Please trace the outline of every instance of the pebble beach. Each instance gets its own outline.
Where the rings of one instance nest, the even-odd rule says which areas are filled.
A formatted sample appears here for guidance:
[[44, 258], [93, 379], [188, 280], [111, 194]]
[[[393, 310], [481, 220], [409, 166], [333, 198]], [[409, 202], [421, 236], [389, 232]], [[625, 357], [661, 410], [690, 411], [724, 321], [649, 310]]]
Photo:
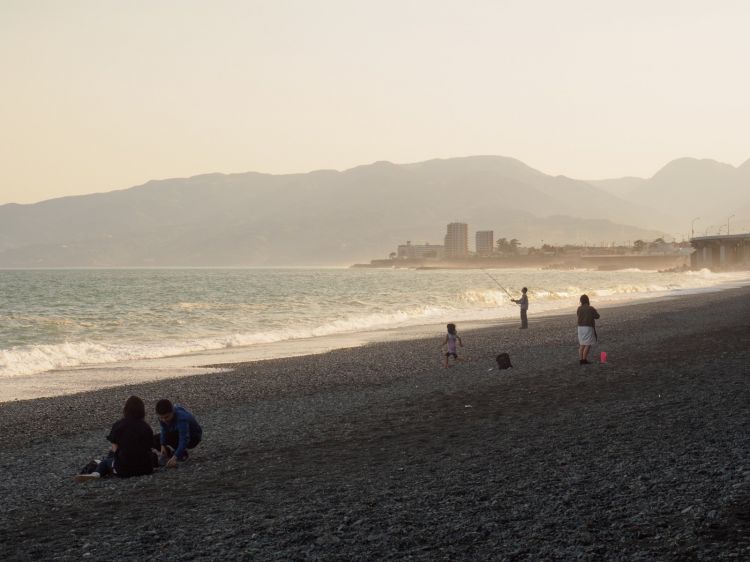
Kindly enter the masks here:
[[[750, 286], [600, 309], [599, 344], [592, 350], [592, 365], [579, 366], [574, 315], [538, 317], [530, 309], [528, 331], [509, 324], [462, 332], [466, 362], [443, 370], [440, 348], [445, 327], [437, 326], [434, 338], [374, 344], [315, 355], [231, 365], [229, 371], [42, 399], [0, 403], [0, 559], [5, 560], [588, 560], [750, 560]], [[142, 397], [149, 408], [148, 423], [158, 428], [152, 405], [164, 396], [191, 409], [204, 427], [204, 440], [181, 467], [134, 479], [109, 478], [81, 485], [71, 479], [81, 466], [107, 450], [105, 436], [131, 393]], [[493, 357], [507, 351], [515, 367], [498, 372]], [[607, 351], [607, 363], [599, 364], [599, 352]]]

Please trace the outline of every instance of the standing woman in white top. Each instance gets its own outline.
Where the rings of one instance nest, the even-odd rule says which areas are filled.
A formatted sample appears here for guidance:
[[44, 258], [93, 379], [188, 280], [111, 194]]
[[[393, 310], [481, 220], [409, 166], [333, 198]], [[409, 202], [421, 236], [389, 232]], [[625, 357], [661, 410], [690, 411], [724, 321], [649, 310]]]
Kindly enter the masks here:
[[580, 305], [577, 310], [577, 315], [579, 350], [579, 361], [581, 365], [589, 364], [588, 356], [591, 346], [597, 342], [597, 336], [595, 328], [595, 320], [601, 318], [596, 309], [590, 305], [589, 297], [584, 293], [580, 298]]

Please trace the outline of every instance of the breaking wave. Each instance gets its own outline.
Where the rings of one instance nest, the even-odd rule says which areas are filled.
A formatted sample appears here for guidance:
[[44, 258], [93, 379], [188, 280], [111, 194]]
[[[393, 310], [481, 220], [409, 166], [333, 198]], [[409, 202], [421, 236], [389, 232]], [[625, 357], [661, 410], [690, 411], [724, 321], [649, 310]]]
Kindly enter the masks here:
[[[158, 294], [158, 284], [150, 291], [135, 289], [126, 301], [119, 292], [94, 303], [87, 301], [77, 309], [72, 303], [64, 314], [55, 302], [26, 311], [0, 310], [0, 377], [6, 378], [76, 367], [164, 357], [307, 338], [376, 331], [448, 322], [514, 318], [519, 308], [509, 300], [519, 295], [522, 286], [528, 285], [532, 315], [576, 307], [579, 294], [587, 293], [600, 304], [711, 289], [724, 285], [748, 282], [748, 273], [725, 274], [707, 270], [665, 274], [636, 271], [603, 272], [493, 271], [494, 283], [478, 272], [398, 272], [390, 271], [360, 273], [330, 272], [328, 285], [276, 272], [268, 273], [266, 278], [254, 271], [252, 292], [227, 298], [228, 290], [241, 286], [247, 274], [240, 271], [226, 274], [236, 277], [212, 294], [194, 294], [176, 301], [171, 293]], [[185, 277], [183, 285], [187, 294], [195, 278], [175, 272]], [[26, 286], [20, 277], [17, 292]]]

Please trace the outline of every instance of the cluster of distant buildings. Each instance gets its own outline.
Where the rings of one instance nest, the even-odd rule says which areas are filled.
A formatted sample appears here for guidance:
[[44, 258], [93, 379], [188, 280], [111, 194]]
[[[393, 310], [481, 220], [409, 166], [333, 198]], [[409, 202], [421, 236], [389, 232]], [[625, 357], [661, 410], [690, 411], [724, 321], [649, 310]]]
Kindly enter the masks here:
[[661, 237], [649, 243], [638, 239], [632, 245], [604, 247], [573, 246], [555, 247], [544, 245], [540, 251], [534, 248], [521, 248], [518, 240], [496, 239], [493, 230], [480, 230], [475, 233], [475, 252], [469, 251], [469, 227], [468, 223], [454, 222], [447, 225], [443, 244], [413, 244], [409, 241], [397, 246], [397, 251], [391, 253], [388, 260], [371, 260], [370, 264], [357, 264], [356, 267], [457, 267], [461, 268], [525, 266], [529, 267], [558, 268], [592, 267], [602, 269], [620, 269], [624, 267], [671, 270], [691, 267], [696, 269], [705, 267], [716, 270], [750, 269], [750, 233], [733, 235], [696, 237], [687, 242], [665, 242]]
[[[462, 259], [470, 256], [469, 245], [469, 232], [467, 223], [454, 222], [447, 225], [447, 229], [443, 245], [426, 244], [413, 244], [409, 241], [397, 247], [396, 258], [401, 259]], [[475, 238], [475, 255], [479, 257], [491, 257], [495, 252], [495, 244], [494, 231], [490, 230], [476, 231]]]

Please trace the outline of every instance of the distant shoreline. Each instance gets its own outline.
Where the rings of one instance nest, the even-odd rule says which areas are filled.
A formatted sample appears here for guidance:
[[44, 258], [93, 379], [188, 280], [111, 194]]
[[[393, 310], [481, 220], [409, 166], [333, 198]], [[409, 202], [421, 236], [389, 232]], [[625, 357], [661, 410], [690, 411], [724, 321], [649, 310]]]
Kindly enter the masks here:
[[562, 271], [577, 269], [586, 269], [606, 271], [615, 271], [621, 269], [667, 270], [686, 269], [690, 266], [689, 256], [679, 255], [575, 255], [571, 256], [561, 255], [535, 255], [498, 258], [471, 258], [463, 260], [401, 259], [391, 259], [373, 260], [368, 264], [353, 264], [351, 268], [373, 268], [378, 269], [399, 268], [422, 269], [493, 269], [516, 268], [537, 268]]

